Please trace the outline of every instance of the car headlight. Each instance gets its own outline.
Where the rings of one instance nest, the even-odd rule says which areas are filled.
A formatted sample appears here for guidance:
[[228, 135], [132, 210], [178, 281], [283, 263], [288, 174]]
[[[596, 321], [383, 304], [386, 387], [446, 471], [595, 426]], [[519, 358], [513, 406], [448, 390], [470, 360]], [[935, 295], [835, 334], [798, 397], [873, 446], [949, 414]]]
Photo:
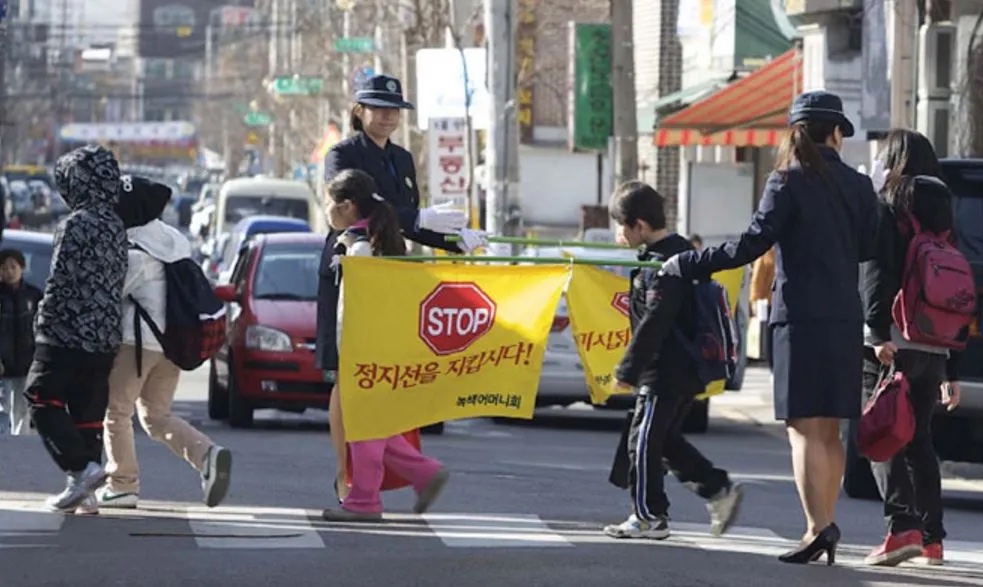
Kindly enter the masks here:
[[271, 352], [291, 352], [293, 348], [290, 336], [285, 332], [272, 328], [260, 325], [252, 325], [247, 328], [245, 336], [245, 344], [246, 348], [255, 350]]

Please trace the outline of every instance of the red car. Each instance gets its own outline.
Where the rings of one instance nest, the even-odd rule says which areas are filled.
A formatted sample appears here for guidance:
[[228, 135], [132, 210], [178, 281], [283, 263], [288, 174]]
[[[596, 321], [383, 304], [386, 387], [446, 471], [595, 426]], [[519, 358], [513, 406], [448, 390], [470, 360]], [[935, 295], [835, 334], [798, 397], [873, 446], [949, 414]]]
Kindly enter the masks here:
[[209, 417], [216, 420], [227, 419], [232, 428], [252, 427], [254, 410], [271, 408], [300, 413], [309, 408], [327, 409], [331, 388], [314, 362], [318, 276], [325, 235], [305, 233], [278, 233], [255, 236], [236, 259], [229, 284], [215, 287], [216, 296], [229, 303], [229, 329], [226, 346], [211, 360], [208, 397]]

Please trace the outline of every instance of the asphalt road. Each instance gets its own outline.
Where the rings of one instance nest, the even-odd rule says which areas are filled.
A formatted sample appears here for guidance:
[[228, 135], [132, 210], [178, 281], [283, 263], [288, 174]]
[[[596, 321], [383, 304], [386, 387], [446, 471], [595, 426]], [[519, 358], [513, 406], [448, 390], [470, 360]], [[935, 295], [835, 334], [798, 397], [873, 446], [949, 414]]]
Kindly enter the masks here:
[[413, 496], [406, 490], [386, 495], [387, 517], [381, 525], [330, 524], [319, 521], [320, 508], [332, 505], [332, 457], [324, 413], [299, 416], [262, 413], [253, 431], [230, 430], [204, 416], [205, 375], [198, 371], [184, 377], [177, 411], [201, 422], [206, 433], [234, 451], [233, 486], [226, 504], [210, 511], [201, 505], [199, 483], [193, 471], [163, 448], [138, 434], [144, 500], [140, 510], [89, 517], [62, 516], [40, 512], [40, 499], [61, 487], [62, 480], [35, 437], [0, 439], [0, 587], [226, 585], [239, 587], [280, 585], [541, 586], [649, 585], [684, 586], [730, 585], [751, 582], [756, 586], [983, 585], [983, 482], [947, 480], [948, 565], [940, 569], [911, 565], [892, 570], [868, 569], [859, 564], [864, 553], [882, 538], [883, 524], [879, 504], [843, 499], [838, 517], [845, 539], [835, 567], [783, 565], [775, 560], [801, 533], [803, 524], [791, 477], [786, 444], [778, 430], [745, 415], [761, 411], [767, 377], [757, 374], [745, 390], [715, 403], [710, 434], [694, 437], [695, 442], [749, 488], [739, 524], [725, 538], [710, 538], [703, 503], [669, 478], [674, 536], [665, 542], [615, 542], [599, 534], [601, 525], [622, 520], [628, 511], [628, 496], [605, 481], [622, 414], [549, 413], [542, 423], [522, 424], [470, 421], [451, 423], [442, 437], [424, 436], [425, 451], [443, 460], [452, 472], [451, 482], [430, 515], [409, 515]]

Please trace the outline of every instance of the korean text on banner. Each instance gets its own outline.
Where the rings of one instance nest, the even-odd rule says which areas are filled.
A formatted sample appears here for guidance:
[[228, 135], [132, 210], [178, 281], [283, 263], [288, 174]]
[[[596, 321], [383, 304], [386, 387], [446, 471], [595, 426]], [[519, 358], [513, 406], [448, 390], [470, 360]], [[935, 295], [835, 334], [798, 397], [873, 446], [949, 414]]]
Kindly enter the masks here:
[[382, 438], [445, 420], [488, 416], [530, 419], [533, 413], [546, 342], [560, 294], [569, 277], [570, 266], [483, 266], [415, 263], [393, 260], [355, 257], [343, 259], [344, 308], [338, 376], [346, 435], [350, 441]]
[[[586, 377], [591, 399], [594, 404], [604, 404], [614, 393], [614, 370], [622, 358], [630, 338], [628, 281], [624, 278], [596, 267], [575, 265], [567, 292], [568, 309], [575, 343]], [[726, 288], [732, 308], [736, 308], [745, 269], [739, 268], [714, 274], [714, 279]], [[700, 397], [708, 397], [724, 392], [725, 381], [712, 382]]]

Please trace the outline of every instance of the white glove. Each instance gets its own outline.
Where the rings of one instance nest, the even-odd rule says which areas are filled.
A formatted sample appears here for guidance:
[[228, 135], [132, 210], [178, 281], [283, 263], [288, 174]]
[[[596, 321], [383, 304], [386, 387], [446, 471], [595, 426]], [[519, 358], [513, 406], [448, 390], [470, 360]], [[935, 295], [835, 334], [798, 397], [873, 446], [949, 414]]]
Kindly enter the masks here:
[[681, 277], [681, 272], [679, 264], [678, 255], [674, 255], [664, 262], [658, 272], [659, 275], [669, 275], [677, 277]]
[[881, 158], [877, 158], [873, 163], [871, 171], [869, 175], [873, 184], [875, 193], [880, 193], [880, 192], [886, 183], [888, 172], [885, 168]]
[[457, 243], [460, 250], [465, 253], [470, 253], [477, 249], [488, 245], [487, 232], [465, 228], [460, 230], [459, 235], [462, 239]]
[[462, 211], [454, 206], [452, 202], [442, 204], [419, 210], [418, 223], [419, 228], [445, 234], [453, 234], [465, 228], [467, 224], [467, 215]]

